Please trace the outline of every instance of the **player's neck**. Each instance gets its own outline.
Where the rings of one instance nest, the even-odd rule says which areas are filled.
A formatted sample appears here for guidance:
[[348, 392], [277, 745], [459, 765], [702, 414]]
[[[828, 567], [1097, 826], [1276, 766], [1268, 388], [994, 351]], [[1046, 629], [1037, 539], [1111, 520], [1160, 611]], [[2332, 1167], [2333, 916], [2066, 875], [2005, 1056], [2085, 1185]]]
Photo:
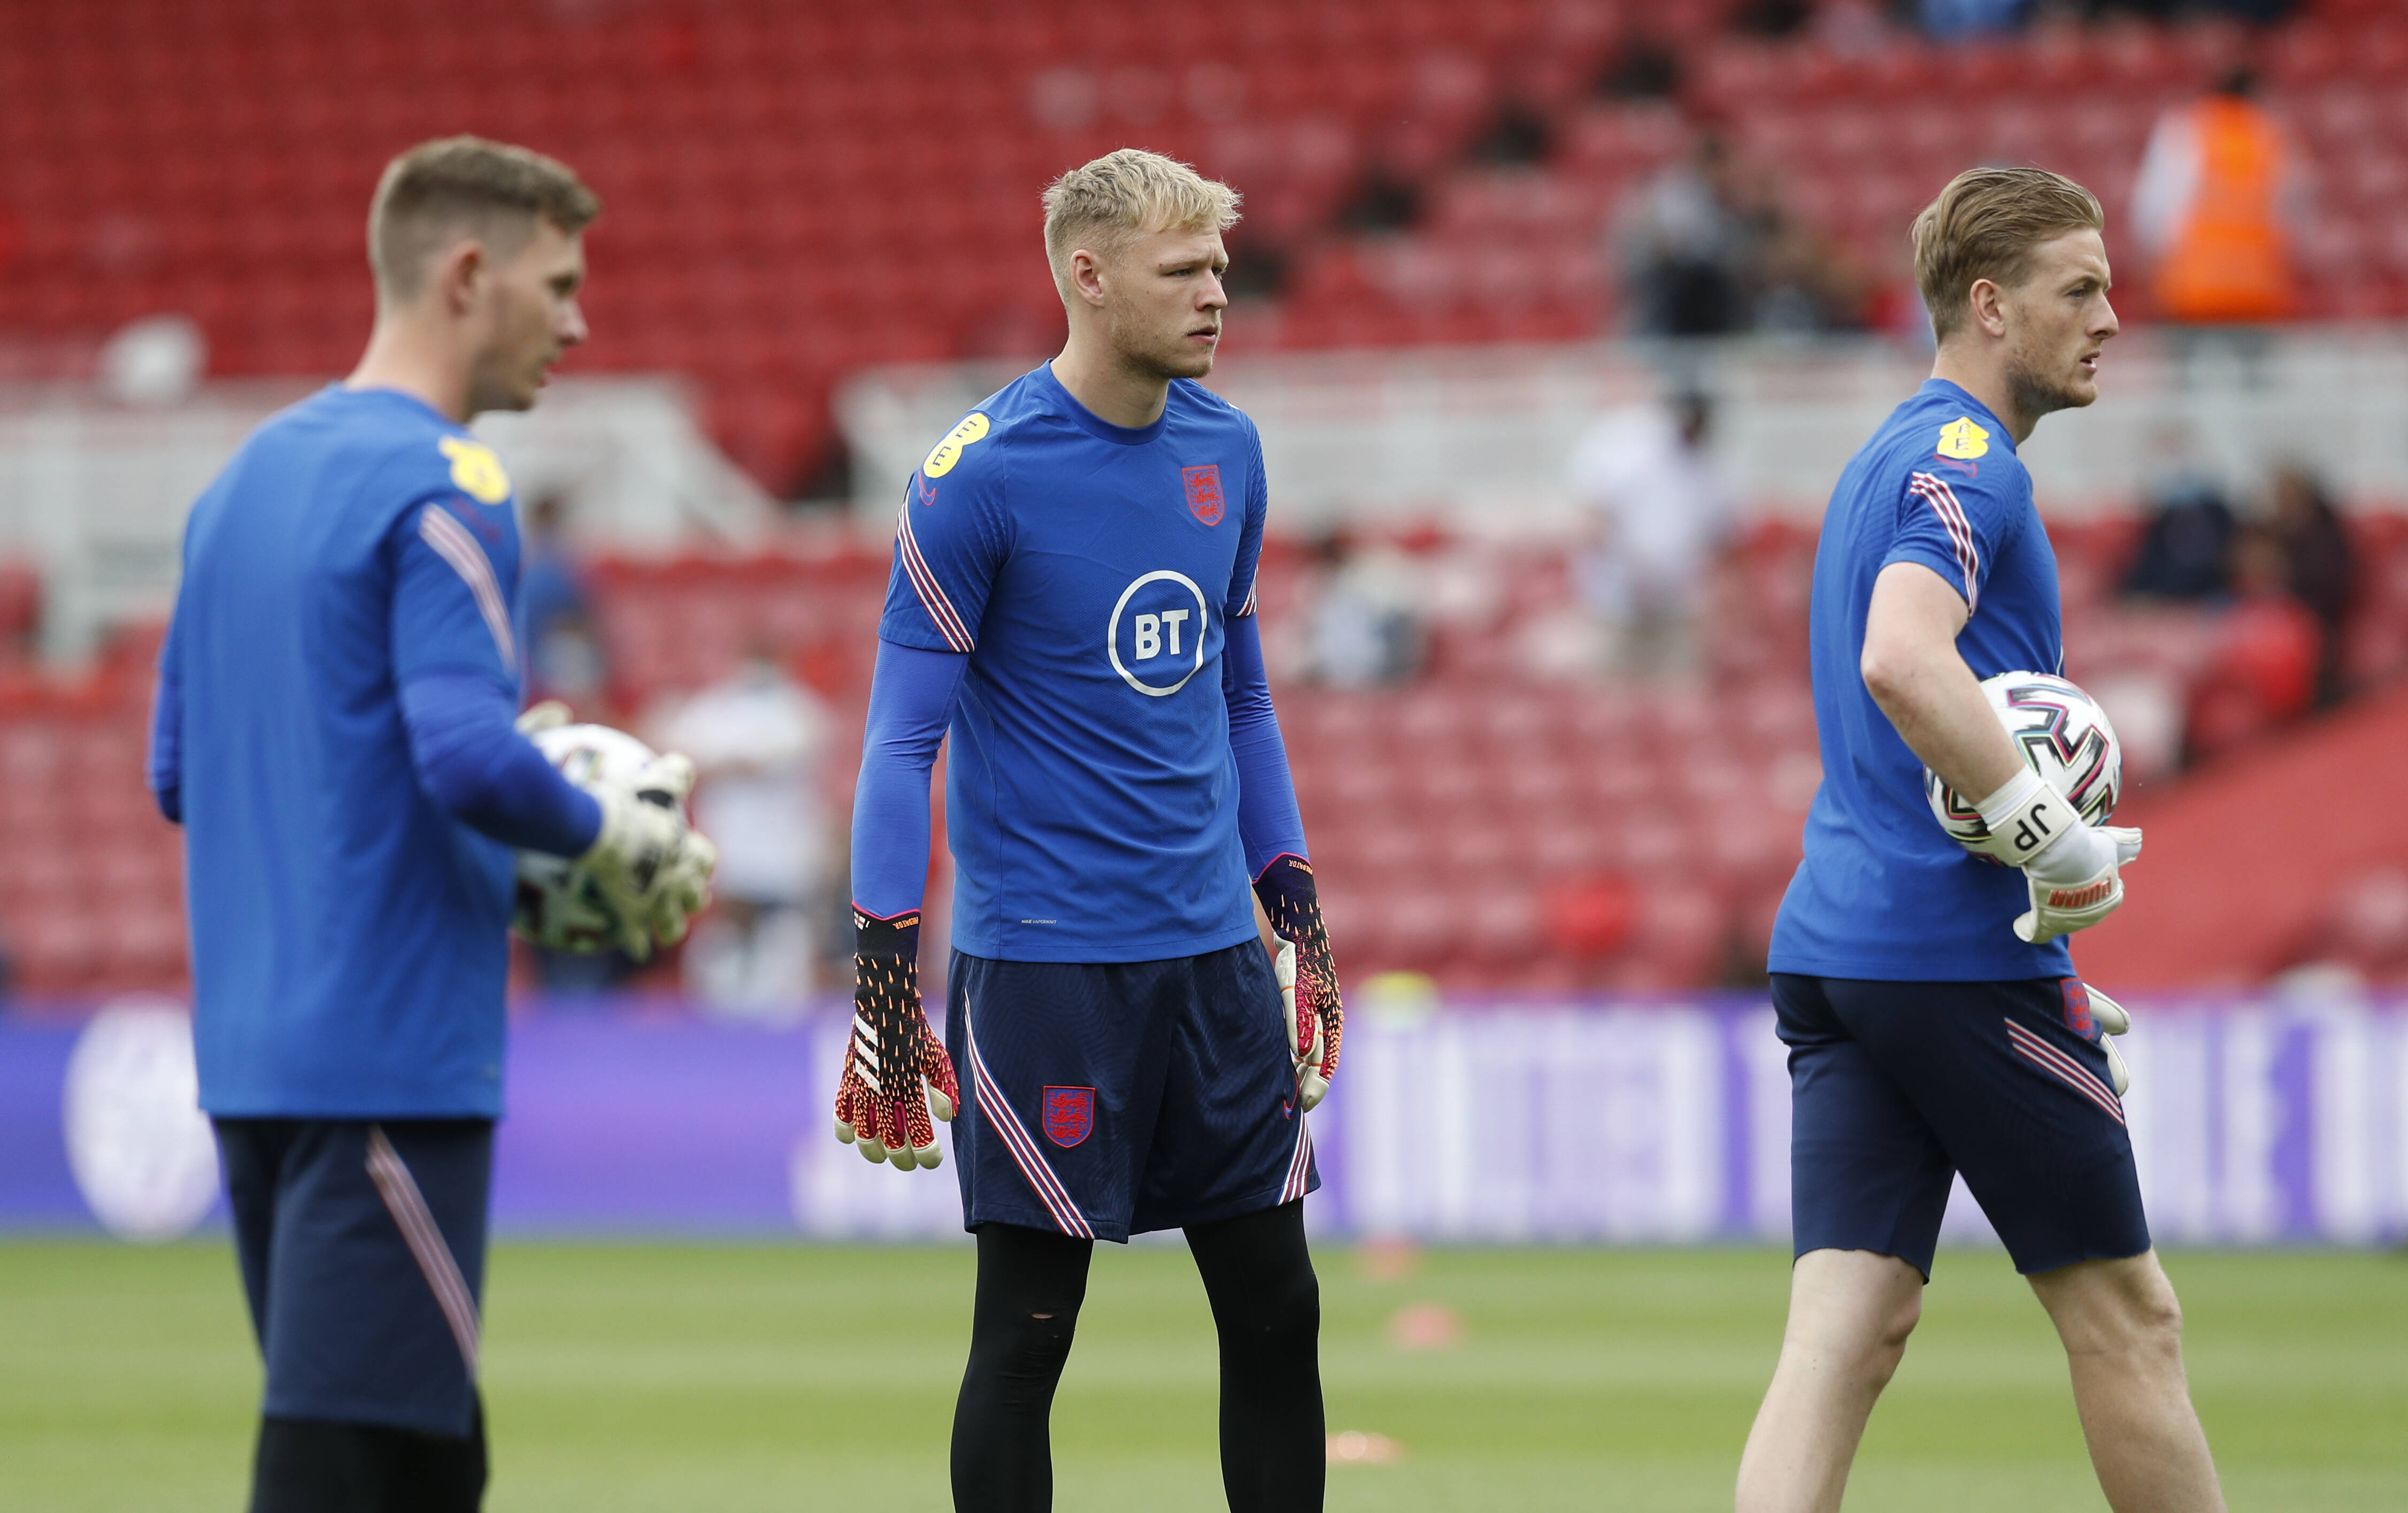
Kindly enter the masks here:
[[1168, 380], [1157, 373], [1133, 369], [1098, 344], [1082, 343], [1075, 335], [1049, 367], [1068, 394], [1094, 415], [1111, 425], [1138, 430], [1159, 421], [1166, 409]]
[[1955, 383], [1977, 399], [2005, 426], [2015, 444], [2020, 446], [2033, 431], [2039, 416], [2025, 414], [2014, 402], [2013, 389], [2003, 371], [1945, 346], [1938, 353], [1930, 377]]
[[343, 386], [350, 390], [382, 389], [406, 393], [464, 425], [468, 420], [468, 377], [466, 367], [443, 342], [407, 320], [380, 320], [372, 332], [367, 348]]

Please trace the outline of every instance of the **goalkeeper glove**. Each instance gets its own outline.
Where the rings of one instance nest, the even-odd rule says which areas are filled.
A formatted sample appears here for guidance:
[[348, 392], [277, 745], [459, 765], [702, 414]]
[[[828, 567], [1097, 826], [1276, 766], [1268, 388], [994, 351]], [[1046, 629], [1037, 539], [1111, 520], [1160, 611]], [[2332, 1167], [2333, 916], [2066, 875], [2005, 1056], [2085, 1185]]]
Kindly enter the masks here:
[[573, 714], [568, 705], [559, 699], [544, 699], [522, 712], [514, 721], [515, 728], [521, 734], [531, 738], [544, 731], [563, 727], [572, 722]]
[[2083, 821], [2070, 801], [2035, 772], [2028, 769], [1979, 805], [1988, 835], [1967, 847], [2025, 871], [2031, 907], [2014, 923], [2017, 937], [2035, 945], [2100, 922], [2121, 905], [2125, 890], [2118, 872], [2141, 854], [2143, 839], [2139, 829], [2091, 825]]
[[856, 1009], [835, 1106], [837, 1138], [855, 1145], [869, 1161], [889, 1160], [900, 1170], [939, 1166], [943, 1156], [930, 1119], [951, 1121], [960, 1102], [953, 1064], [928, 1027], [917, 989], [917, 959], [920, 916], [917, 911], [885, 921], [856, 909]]
[[683, 823], [681, 806], [694, 783], [693, 764], [681, 755], [656, 756], [630, 785], [597, 779], [583, 785], [602, 809], [602, 826], [595, 843], [580, 859], [610, 906], [624, 950], [638, 962], [649, 958], [655, 944], [673, 944], [684, 936], [690, 916], [709, 902], [708, 881], [716, 861], [716, 847]]
[[1343, 1013], [1333, 958], [1310, 863], [1302, 857], [1283, 853], [1257, 878], [1254, 886], [1279, 944], [1273, 966], [1281, 987], [1291, 1059], [1297, 1069], [1299, 1107], [1309, 1112], [1325, 1097], [1337, 1068], [1342, 1036]]
[[2095, 987], [2085, 984], [2084, 988], [2093, 1020], [2103, 1032], [2098, 1042], [2108, 1061], [2113, 1088], [2119, 1099], [2127, 1092], [2130, 1082], [2129, 1071], [2110, 1037], [2121, 1036], [2128, 1031], [2131, 1022], [2128, 1012], [2114, 1001]]

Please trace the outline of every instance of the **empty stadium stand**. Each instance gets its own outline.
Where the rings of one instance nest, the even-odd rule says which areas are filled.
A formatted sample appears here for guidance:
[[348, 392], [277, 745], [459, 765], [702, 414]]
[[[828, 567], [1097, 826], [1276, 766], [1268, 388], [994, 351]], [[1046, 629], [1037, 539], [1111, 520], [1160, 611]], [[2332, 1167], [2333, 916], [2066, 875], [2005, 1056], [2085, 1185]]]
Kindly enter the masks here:
[[[354, 357], [366, 314], [360, 214], [380, 163], [413, 139], [466, 129], [530, 143], [579, 165], [610, 207], [593, 238], [595, 342], [579, 364], [698, 374], [723, 443], [773, 490], [795, 491], [830, 456], [829, 389], [860, 365], [1044, 348], [1061, 323], [1036, 246], [1037, 190], [1063, 167], [1129, 142], [1180, 153], [1240, 185], [1250, 209], [1236, 247], [1285, 284], [1232, 325], [1232, 341], [1309, 346], [1579, 339], [1611, 328], [1616, 297], [1599, 231], [1622, 195], [1712, 121], [1772, 170], [1792, 210], [1895, 284], [1905, 218], [1956, 168], [1984, 158], [2042, 161], [2094, 182], [2119, 214], [2153, 114], [2202, 82], [2224, 33], [2122, 24], [1951, 47], [1897, 36], [1866, 52], [1726, 34], [1726, 6], [1247, 0], [1212, 9], [1125, 3], [876, 7], [728, 0], [581, 6], [439, 0], [401, 12], [285, 0], [0, 2], [0, 328], [34, 339], [101, 334], [139, 314], [180, 310], [200, 319], [222, 374], [336, 373]], [[2408, 17], [2370, 0], [2326, 0], [2258, 44], [2272, 90], [2320, 166], [2311, 305], [2329, 315], [2408, 314]], [[1639, 103], [1600, 98], [1591, 86], [1616, 50], [1641, 36], [1682, 54], [1678, 95]], [[1346, 223], [1372, 181], [1406, 191], [1404, 223], [1358, 235]], [[1510, 114], [1537, 159], [1499, 167], [1479, 150]]]
[[[1797, 526], [1765, 525], [1740, 545], [1717, 583], [1704, 681], [1664, 690], [1545, 679], [1526, 667], [1526, 634], [1570, 601], [1561, 553], [1515, 553], [1423, 536], [1410, 543], [1424, 559], [1514, 585], [1476, 616], [1434, 626], [1426, 674], [1399, 687], [1354, 691], [1285, 683], [1276, 693], [1303, 809], [1349, 978], [1388, 970], [1425, 971], [1448, 987], [1522, 990], [1595, 987], [1673, 988], [1747, 979], [1759, 970], [1772, 910], [1794, 865], [1804, 809], [1819, 778], [1802, 644], [1812, 538]], [[184, 976], [179, 840], [143, 791], [141, 759], [155, 631], [134, 630], [88, 679], [66, 685], [22, 670], [0, 678], [0, 943], [20, 989], [39, 995], [178, 986]], [[611, 677], [607, 700], [580, 713], [625, 722], [724, 673], [752, 646], [770, 646], [842, 713], [830, 798], [849, 795], [887, 571], [886, 557], [821, 537], [756, 557], [599, 561], [590, 574]], [[2255, 663], [2227, 656], [2235, 617], [2229, 609], [2134, 609], [2109, 595], [2133, 530], [2115, 522], [2056, 528], [2078, 680], [2155, 675], [2193, 709], [2248, 703]], [[2357, 521], [2367, 587], [2351, 635], [2352, 665], [2368, 684], [2393, 684], [2408, 667], [2408, 518], [2376, 514]], [[1263, 572], [1262, 612], [1274, 628], [1305, 616], [1313, 576], [1303, 553], [1273, 543]], [[2285, 722], [2266, 713], [2220, 727], [2193, 757], [2244, 747]]]
[[[721, 443], [773, 490], [796, 491], [833, 457], [829, 392], [865, 364], [1041, 351], [1061, 326], [1037, 244], [1037, 190], [1062, 168], [1128, 142], [1182, 154], [1245, 191], [1236, 349], [1586, 339], [1614, 328], [1620, 298], [1602, 233], [1620, 201], [1712, 122], [1773, 173], [1791, 212], [1893, 284], [1905, 219], [1953, 170], [1977, 159], [2037, 160], [2093, 182], [2119, 216], [2151, 120], [2200, 84], [2230, 34], [2124, 22], [1947, 47], [1896, 36], [1868, 50], [1727, 34], [1724, 4], [1240, 0], [1207, 9], [1120, 0], [882, 7], [745, 0], [425, 1], [402, 11], [289, 0], [0, 0], [0, 347], [59, 353], [156, 310], [196, 316], [220, 375], [337, 374], [353, 359], [368, 320], [361, 212], [380, 164], [414, 139], [466, 129], [528, 143], [576, 163], [609, 204], [592, 238], [594, 343], [575, 364], [695, 375]], [[1777, 523], [1758, 528], [1723, 570], [1704, 682], [1673, 691], [1549, 682], [1525, 666], [1526, 633], [1570, 600], [1562, 557], [1430, 539], [1411, 545], [1508, 584], [1478, 616], [1434, 625], [1425, 675], [1398, 690], [1281, 689], [1281, 712], [1347, 973], [1408, 968], [1456, 987], [1686, 987], [1754, 973], [1817, 773], [1802, 659], [1809, 536]], [[184, 975], [177, 832], [151, 809], [139, 774], [154, 631], [130, 630], [91, 676], [65, 684], [23, 665], [32, 579], [0, 569], [0, 942], [19, 989], [47, 995], [177, 986]], [[604, 717], [631, 719], [765, 641], [858, 721], [887, 566], [882, 554], [803, 541], [757, 557], [600, 561], [592, 572], [612, 676]], [[2318, 170], [2316, 226], [2304, 250], [2314, 314], [2408, 316], [2408, 15], [2383, 0], [2320, 0], [2251, 48]], [[2283, 722], [2300, 652], [2279, 623], [2211, 610], [2134, 610], [2111, 599], [2129, 526], [2056, 526], [2075, 677], [2155, 679], [2183, 716], [2196, 756], [2245, 746]], [[2408, 518], [2358, 517], [2362, 575], [2342, 664], [2360, 686], [2408, 672]], [[1644, 36], [1682, 59], [1670, 98], [1605, 98], [1593, 85], [1616, 52]], [[1262, 592], [1268, 622], [1301, 614], [1312, 578], [1301, 557], [1273, 542]], [[2381, 912], [2388, 884], [2354, 872], [2336, 918]], [[2408, 972], [2388, 944], [2370, 970]]]

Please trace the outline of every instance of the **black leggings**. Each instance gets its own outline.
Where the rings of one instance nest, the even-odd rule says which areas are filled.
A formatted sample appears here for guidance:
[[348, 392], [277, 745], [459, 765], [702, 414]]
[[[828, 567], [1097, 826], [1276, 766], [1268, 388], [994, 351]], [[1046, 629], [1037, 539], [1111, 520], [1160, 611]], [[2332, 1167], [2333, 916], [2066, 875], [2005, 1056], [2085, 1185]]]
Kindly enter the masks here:
[[[1221, 1371], [1219, 1426], [1225, 1490], [1232, 1513], [1280, 1513], [1321, 1509], [1326, 1468], [1326, 1432], [1317, 1361], [1318, 1286], [1306, 1246], [1301, 1201], [1185, 1230], [1218, 1328]], [[1053, 1504], [1049, 1417], [1054, 1393], [1070, 1347], [1094, 1243], [1019, 1226], [987, 1224], [977, 1230], [978, 1275], [971, 1350], [957, 1406], [952, 1447], [952, 1476], [956, 1513], [1044, 1513]]]
[[255, 1455], [251, 1513], [477, 1513], [488, 1477], [486, 1443], [480, 1408], [469, 1436], [456, 1438], [386, 1426], [263, 1417]]

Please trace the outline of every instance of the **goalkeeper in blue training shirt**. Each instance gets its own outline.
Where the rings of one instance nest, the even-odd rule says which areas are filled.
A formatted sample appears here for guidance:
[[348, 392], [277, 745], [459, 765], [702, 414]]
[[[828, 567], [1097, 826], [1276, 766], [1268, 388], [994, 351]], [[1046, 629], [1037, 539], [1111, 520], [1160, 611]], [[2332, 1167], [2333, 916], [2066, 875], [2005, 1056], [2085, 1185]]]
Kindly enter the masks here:
[[[2223, 1500], [2184, 1377], [2176, 1297], [2151, 1246], [2122, 1100], [2126, 1077], [2105, 1034], [2128, 1028], [2122, 1011], [2076, 977], [2065, 939], [2117, 908], [2140, 832], [2089, 824], [2005, 733], [1978, 680], [2014, 671], [2057, 672], [2063, 657], [2057, 565], [2018, 449], [2044, 414], [2094, 402], [2101, 350], [2118, 333], [2099, 202], [2081, 185], [2039, 168], [1980, 168], [1957, 175], [1914, 223], [1914, 267], [1939, 345], [1931, 377], [1848, 463], [1827, 510], [1815, 563], [1809, 644], [1824, 777], [1770, 945], [1771, 991], [1792, 1078], [1793, 1274], [1787, 1335], [1738, 1472], [1740, 1513], [1827, 1513], [1839, 1507], [1858, 1439], [1914, 1330], [1953, 1179], [1959, 1173], [2057, 1327], [2095, 1470], [2116, 1512], [2218, 1513]], [[1927, 806], [1925, 768], [1978, 803], [1986, 832], [1959, 845]]]
[[600, 206], [566, 167], [525, 151], [463, 137], [424, 144], [394, 161], [377, 189], [368, 229], [379, 306], [369, 347], [353, 375], [262, 424], [195, 504], [186, 529], [180, 587], [161, 662], [149, 778], [163, 812], [185, 827], [200, 1097], [221, 1140], [244, 1285], [267, 1370], [251, 1504], [253, 1513], [463, 1513], [481, 1502], [486, 1451], [475, 1376], [494, 1120], [500, 1115], [507, 944], [517, 847], [582, 858], [611, 902], [630, 951], [678, 937], [703, 899], [712, 852], [647, 790], [684, 792], [692, 769], [672, 756], [628, 786], [570, 784], [515, 726], [523, 670], [511, 629], [520, 553], [509, 479], [464, 424], [480, 411], [528, 409], [565, 349], [583, 339], [581, 233]]
[[[1071, 1342], [1095, 1239], [1184, 1229], [1221, 1333], [1221, 1463], [1231, 1508], [1318, 1509], [1326, 1458], [1317, 1362], [1318, 1290], [1305, 1239], [1301, 1200], [1319, 1184], [1304, 1120], [1338, 1063], [1340, 1007], [1297, 810], [1265, 681], [1253, 590], [1267, 503], [1260, 442], [1249, 419], [1194, 382], [1211, 370], [1224, 306], [1222, 230], [1235, 220], [1235, 194], [1167, 158], [1125, 149], [1067, 174], [1045, 195], [1047, 251], [1070, 319], [1066, 351], [986, 399], [939, 443], [906, 488], [853, 826], [858, 1010], [837, 1106], [838, 1135], [903, 1168], [939, 1163], [930, 1114], [952, 1119], [967, 1225], [977, 1234], [978, 1277], [971, 1347], [953, 1428], [952, 1477], [958, 1508], [997, 1513], [1050, 1507], [1049, 1405]], [[951, 731], [947, 818], [957, 868], [945, 1039], [938, 1046], [923, 1016], [915, 979], [933, 757]], [[1274, 958], [1257, 939], [1256, 898], [1280, 943]]]

